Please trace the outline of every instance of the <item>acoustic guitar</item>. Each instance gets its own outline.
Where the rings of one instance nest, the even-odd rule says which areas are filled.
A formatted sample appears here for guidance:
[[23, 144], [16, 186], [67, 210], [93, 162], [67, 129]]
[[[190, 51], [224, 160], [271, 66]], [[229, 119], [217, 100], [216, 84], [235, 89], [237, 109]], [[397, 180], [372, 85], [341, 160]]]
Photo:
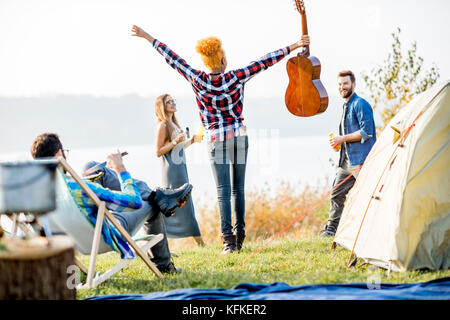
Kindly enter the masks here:
[[[319, 59], [310, 55], [309, 46], [308, 46], [296, 56], [289, 59], [286, 66], [289, 79], [289, 83], [285, 95], [285, 101], [288, 111], [295, 115], [302, 117], [309, 117], [324, 112], [328, 106], [328, 95], [320, 79], [321, 65]], [[305, 6], [303, 0], [294, 0], [296, 9], [300, 13], [302, 20], [302, 35], [308, 35]]]

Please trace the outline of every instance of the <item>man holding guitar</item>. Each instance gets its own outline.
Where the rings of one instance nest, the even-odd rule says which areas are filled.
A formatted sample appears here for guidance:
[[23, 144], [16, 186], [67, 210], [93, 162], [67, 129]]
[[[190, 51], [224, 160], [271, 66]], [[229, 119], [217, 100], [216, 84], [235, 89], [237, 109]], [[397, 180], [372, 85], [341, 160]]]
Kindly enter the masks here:
[[[340, 150], [340, 157], [335, 179], [333, 184], [333, 191], [331, 194], [331, 202], [328, 223], [323, 231], [321, 231], [321, 236], [334, 236], [336, 232], [340, 220], [347, 194], [353, 186], [356, 180], [359, 170], [358, 170], [365, 160], [376, 140], [376, 133], [372, 107], [366, 100], [358, 96], [355, 92], [355, 77], [352, 71], [347, 70], [339, 73], [338, 78], [339, 93], [345, 101], [343, 108], [343, 112], [339, 126], [339, 135], [335, 137], [330, 137], [330, 145], [336, 152]], [[353, 175], [344, 181], [349, 175]], [[334, 188], [342, 182], [338, 188]]]

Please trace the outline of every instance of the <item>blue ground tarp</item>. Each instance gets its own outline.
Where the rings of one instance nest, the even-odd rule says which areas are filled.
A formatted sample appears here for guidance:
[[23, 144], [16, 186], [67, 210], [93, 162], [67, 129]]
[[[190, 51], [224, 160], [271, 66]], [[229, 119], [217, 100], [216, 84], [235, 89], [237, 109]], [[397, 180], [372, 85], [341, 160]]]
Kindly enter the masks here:
[[405, 284], [374, 284], [368, 283], [344, 284], [320, 284], [291, 286], [285, 283], [280, 282], [276, 282], [269, 285], [265, 284], [260, 284], [242, 283], [230, 289], [181, 289], [164, 292], [156, 292], [148, 294], [118, 295], [101, 296], [89, 298], [88, 300], [102, 300], [106, 299], [113, 300], [331, 300], [434, 300], [450, 300], [450, 277], [423, 283]]

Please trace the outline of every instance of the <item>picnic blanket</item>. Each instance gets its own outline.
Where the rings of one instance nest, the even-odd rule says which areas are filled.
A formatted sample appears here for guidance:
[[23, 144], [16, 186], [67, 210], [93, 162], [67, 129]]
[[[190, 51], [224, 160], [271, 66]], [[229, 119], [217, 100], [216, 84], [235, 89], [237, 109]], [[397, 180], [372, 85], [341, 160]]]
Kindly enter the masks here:
[[99, 296], [88, 298], [88, 300], [205, 300], [450, 300], [450, 277], [447, 277], [427, 282], [406, 284], [392, 284], [384, 283], [378, 284], [368, 281], [368, 283], [322, 284], [316, 284], [292, 286], [282, 282], [277, 282], [270, 284], [263, 284], [241, 283], [230, 289], [179, 289], [166, 292], [155, 292], [147, 294], [132, 294]]

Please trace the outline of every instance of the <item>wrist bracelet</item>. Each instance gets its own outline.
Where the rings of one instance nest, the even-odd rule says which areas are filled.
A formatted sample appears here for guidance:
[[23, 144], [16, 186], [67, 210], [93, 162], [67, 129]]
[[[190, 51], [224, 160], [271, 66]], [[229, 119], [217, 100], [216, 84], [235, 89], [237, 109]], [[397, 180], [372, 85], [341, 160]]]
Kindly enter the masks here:
[[175, 146], [177, 145], [177, 143], [175, 139], [170, 142]]

